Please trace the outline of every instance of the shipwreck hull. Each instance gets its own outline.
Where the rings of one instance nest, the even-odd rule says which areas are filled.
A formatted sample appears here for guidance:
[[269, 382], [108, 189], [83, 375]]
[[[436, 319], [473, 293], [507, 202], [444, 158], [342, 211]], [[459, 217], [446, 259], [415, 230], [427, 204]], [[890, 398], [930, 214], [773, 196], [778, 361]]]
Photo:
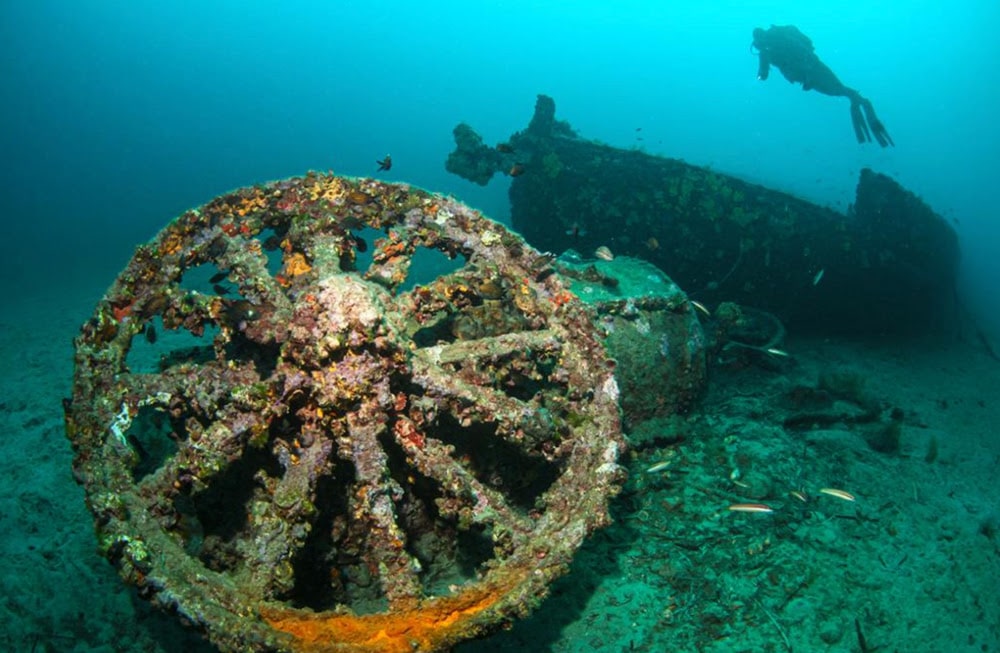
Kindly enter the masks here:
[[512, 160], [520, 165], [510, 187], [512, 225], [536, 248], [557, 252], [570, 248], [588, 254], [603, 244], [616, 253], [644, 258], [663, 270], [694, 298], [709, 304], [731, 301], [771, 311], [795, 329], [825, 332], [863, 331], [896, 332], [941, 328], [953, 313], [953, 291], [959, 257], [958, 239], [950, 226], [921, 200], [884, 175], [865, 169], [860, 176], [855, 204], [844, 214], [766, 187], [677, 160], [614, 147], [579, 138], [565, 122], [554, 120], [554, 102], [540, 95], [531, 125], [508, 140], [513, 152], [503, 155], [483, 144], [466, 125], [456, 129], [457, 151], [449, 158], [448, 169], [483, 184], [486, 169], [511, 172]]

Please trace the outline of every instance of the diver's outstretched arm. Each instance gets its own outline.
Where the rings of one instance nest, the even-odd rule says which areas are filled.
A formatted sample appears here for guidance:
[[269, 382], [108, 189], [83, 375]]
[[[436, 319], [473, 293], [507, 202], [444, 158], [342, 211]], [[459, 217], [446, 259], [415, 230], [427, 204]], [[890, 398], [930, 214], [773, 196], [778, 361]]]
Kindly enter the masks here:
[[757, 80], [763, 81], [768, 79], [770, 66], [770, 57], [766, 52], [762, 51], [759, 54], [759, 63], [757, 76]]

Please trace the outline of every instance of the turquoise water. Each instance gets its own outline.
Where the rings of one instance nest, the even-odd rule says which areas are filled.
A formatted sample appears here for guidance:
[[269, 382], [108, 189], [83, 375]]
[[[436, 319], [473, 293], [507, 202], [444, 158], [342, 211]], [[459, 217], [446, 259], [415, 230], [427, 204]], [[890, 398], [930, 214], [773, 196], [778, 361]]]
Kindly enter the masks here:
[[[233, 187], [318, 169], [359, 176], [375, 173], [375, 161], [390, 151], [396, 163], [387, 177], [454, 194], [502, 220], [507, 210], [501, 181], [483, 190], [444, 172], [454, 124], [470, 121], [492, 143], [525, 125], [536, 93], [549, 94], [581, 133], [620, 147], [635, 145], [635, 127], [643, 127], [645, 149], [767, 182], [821, 203], [844, 206], [851, 200], [858, 170], [866, 165], [896, 177], [947, 217], [960, 222], [971, 292], [984, 301], [996, 270], [988, 248], [995, 222], [988, 201], [1000, 151], [993, 109], [997, 104], [1000, 10], [991, 2], [794, 3], [790, 2], [653, 3], [631, 2], [422, 2], [304, 2], [289, 6], [265, 2], [135, 3], [3, 2], [0, 49], [5, 101], [0, 108], [6, 231], [0, 255], [3, 276], [34, 287], [61, 278], [67, 269], [105, 274], [117, 271], [136, 242], [149, 238], [167, 218]], [[896, 148], [859, 147], [853, 140], [844, 101], [801, 91], [776, 74], [764, 84], [755, 80], [756, 60], [749, 48], [753, 27], [794, 23], [811, 37], [820, 57], [848, 84], [871, 99], [896, 143]], [[57, 253], [58, 263], [36, 264], [38, 251]]]
[[[454, 196], [502, 222], [508, 220], [507, 177], [479, 187], [444, 170], [455, 124], [467, 121], [492, 144], [526, 125], [538, 93], [554, 97], [560, 116], [587, 138], [709, 166], [844, 212], [864, 166], [892, 176], [954, 224], [964, 253], [958, 295], [986, 339], [1000, 335], [995, 178], [1000, 165], [1000, 68], [1000, 7], [991, 1], [802, 3], [796, 2], [340, 2], [92, 3], [9, 0], [0, 4], [0, 141], [4, 230], [0, 250], [3, 460], [4, 592], [0, 648], [13, 651], [187, 651], [203, 645], [130, 594], [96, 553], [82, 493], [72, 481], [60, 407], [72, 373], [71, 338], [134, 250], [173, 217], [233, 188], [316, 170], [405, 182]], [[624, 499], [611, 508], [617, 524], [584, 548], [579, 563], [537, 614], [513, 632], [464, 650], [783, 650], [860, 650], [852, 619], [860, 619], [872, 649], [997, 651], [1000, 613], [989, 582], [998, 573], [996, 527], [996, 366], [973, 341], [937, 349], [910, 342], [861, 343], [800, 341], [797, 368], [725, 370], [689, 426], [704, 436], [683, 452], [652, 438], [626, 461], [632, 475]], [[783, 433], [767, 403], [835, 368], [863, 374], [884, 410], [897, 405], [906, 413], [900, 455], [877, 456], [865, 447], [867, 430], [848, 421], [810, 435], [807, 455], [797, 434]], [[871, 99], [896, 146], [856, 143], [844, 99], [803, 92], [776, 73], [759, 82], [750, 31], [773, 24], [796, 24], [842, 81]], [[769, 531], [763, 521], [722, 522], [714, 493], [736, 467], [734, 460], [752, 459], [781, 491], [845, 485], [868, 502], [854, 511], [835, 503], [815, 504]], [[704, 580], [705, 568], [772, 549], [786, 575], [750, 565], [734, 576]], [[689, 470], [667, 481], [644, 471], [675, 455]], [[800, 468], [781, 463], [763, 471], [761, 461], [801, 456]], [[376, 171], [386, 153], [393, 155], [391, 171]], [[752, 396], [753, 406], [732, 404], [732, 396]], [[759, 444], [732, 449], [734, 436]], [[654, 424], [646, 429], [683, 430], [684, 426]], [[942, 452], [928, 462], [931, 439]]]

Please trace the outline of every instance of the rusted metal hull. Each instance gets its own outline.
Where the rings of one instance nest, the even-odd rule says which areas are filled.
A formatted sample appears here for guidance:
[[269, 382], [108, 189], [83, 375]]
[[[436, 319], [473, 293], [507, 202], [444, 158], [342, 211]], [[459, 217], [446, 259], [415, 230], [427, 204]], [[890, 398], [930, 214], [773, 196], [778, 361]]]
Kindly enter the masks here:
[[512, 225], [536, 248], [558, 252], [571, 248], [587, 253], [602, 245], [617, 253], [644, 258], [661, 268], [691, 296], [707, 304], [729, 301], [771, 311], [792, 327], [823, 332], [854, 331], [900, 332], [938, 327], [953, 314], [953, 294], [959, 256], [957, 237], [950, 225], [915, 196], [884, 175], [865, 169], [860, 175], [855, 204], [844, 214], [769, 188], [674, 159], [614, 147], [579, 138], [566, 123], [554, 119], [554, 102], [541, 95], [531, 125], [508, 140], [514, 152], [502, 155], [480, 143], [467, 125], [456, 129], [457, 150], [449, 159], [447, 169], [484, 184], [487, 169], [505, 173], [514, 159], [523, 164], [510, 189]]

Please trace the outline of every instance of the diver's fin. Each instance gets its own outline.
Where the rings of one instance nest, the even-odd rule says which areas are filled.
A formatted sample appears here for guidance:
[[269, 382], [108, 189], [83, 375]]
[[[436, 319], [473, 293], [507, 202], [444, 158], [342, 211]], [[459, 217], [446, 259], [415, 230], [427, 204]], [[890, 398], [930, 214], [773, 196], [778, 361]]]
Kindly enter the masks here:
[[862, 105], [867, 123], [867, 125], [881, 147], [894, 146], [894, 143], [883, 125], [876, 115], [872, 103], [867, 100], [863, 100]]
[[850, 111], [852, 123], [858, 143], [864, 144], [871, 141], [871, 135], [867, 124], [863, 115], [860, 102], [853, 99], [851, 99]]

